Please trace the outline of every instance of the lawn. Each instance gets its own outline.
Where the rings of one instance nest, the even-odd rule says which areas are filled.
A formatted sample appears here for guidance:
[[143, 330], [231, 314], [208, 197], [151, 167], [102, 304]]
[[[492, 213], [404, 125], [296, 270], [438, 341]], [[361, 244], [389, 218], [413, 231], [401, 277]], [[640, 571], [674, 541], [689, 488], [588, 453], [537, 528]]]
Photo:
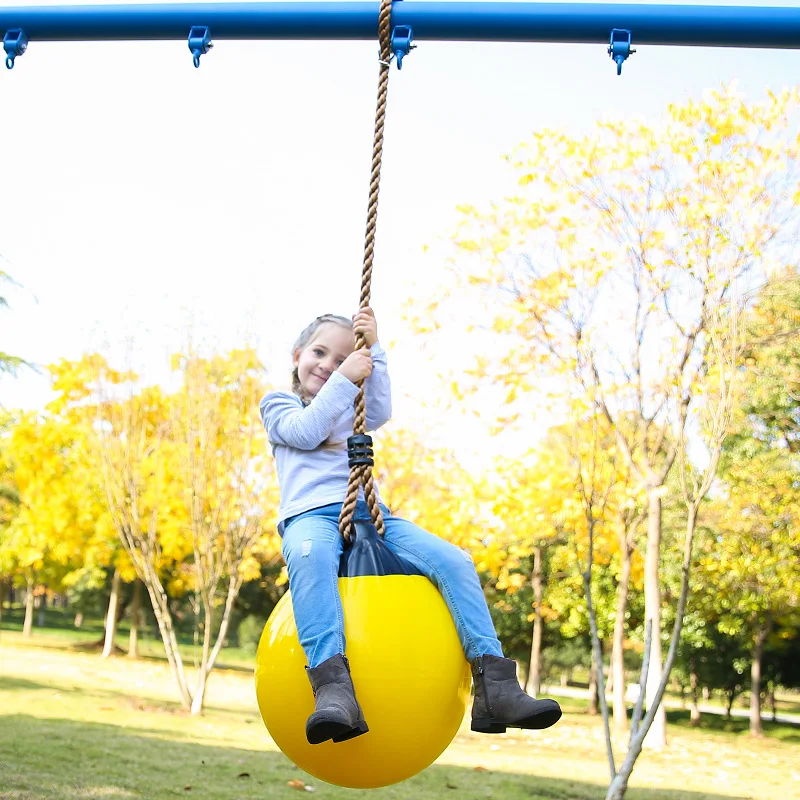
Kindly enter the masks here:
[[[49, 646], [25, 645], [17, 634], [0, 633], [0, 798], [7, 800], [65, 800], [69, 798], [204, 798], [210, 799], [293, 798], [304, 788], [330, 800], [344, 800], [360, 792], [327, 785], [300, 772], [278, 751], [262, 724], [255, 704], [252, 676], [240, 668], [219, 670], [211, 678], [206, 713], [194, 719], [180, 710], [167, 664], [157, 659], [132, 660], [122, 657], [108, 659], [45, 639]], [[371, 800], [422, 800], [444, 796], [481, 800], [601, 800], [607, 775], [600, 724], [576, 709], [550, 730], [489, 737], [471, 733], [466, 725], [437, 763], [406, 783], [371, 791]], [[772, 800], [799, 798], [800, 772], [800, 731], [787, 726], [768, 726], [774, 736], [754, 743], [743, 730], [696, 731], [679, 724], [670, 724], [670, 747], [662, 753], [645, 753], [636, 768], [628, 800], [721, 800], [725, 798]]]

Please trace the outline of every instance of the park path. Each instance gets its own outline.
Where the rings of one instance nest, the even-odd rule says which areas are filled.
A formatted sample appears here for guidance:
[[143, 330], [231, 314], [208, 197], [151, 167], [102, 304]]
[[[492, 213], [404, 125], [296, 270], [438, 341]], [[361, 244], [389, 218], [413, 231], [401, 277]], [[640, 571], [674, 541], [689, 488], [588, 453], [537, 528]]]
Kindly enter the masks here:
[[[543, 686], [540, 696], [569, 697], [588, 699], [588, 690], [579, 687], [549, 686]], [[787, 724], [800, 725], [800, 714], [781, 712], [773, 719], [771, 711], [762, 711], [762, 721], [774, 721]], [[701, 713], [724, 715], [726, 710], [719, 706], [700, 704], [699, 709]], [[672, 698], [666, 698], [663, 702], [665, 707], [674, 709], [689, 708], [679, 700]], [[734, 708], [731, 713], [733, 717], [744, 718], [749, 718], [749, 709]], [[606, 695], [609, 705], [612, 701], [611, 695]]]

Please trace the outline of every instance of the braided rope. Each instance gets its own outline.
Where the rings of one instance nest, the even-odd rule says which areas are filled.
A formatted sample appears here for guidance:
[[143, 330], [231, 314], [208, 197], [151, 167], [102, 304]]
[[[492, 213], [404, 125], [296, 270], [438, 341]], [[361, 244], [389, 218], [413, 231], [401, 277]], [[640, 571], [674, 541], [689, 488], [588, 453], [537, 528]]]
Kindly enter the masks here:
[[[377, 223], [378, 200], [391, 52], [391, 20], [392, 0], [381, 0], [378, 23], [380, 47], [379, 80], [366, 232], [360, 300], [361, 310], [369, 305], [371, 292], [371, 280], [373, 267], [375, 234]], [[360, 488], [362, 484], [372, 520], [379, 534], [383, 535], [385, 531], [384, 521], [376, 496], [371, 466], [356, 466], [351, 468], [349, 482], [339, 521], [340, 534], [348, 541], [350, 537], [350, 529]], [[358, 385], [359, 392], [354, 404], [354, 435], [366, 433], [366, 411], [363, 384], [362, 380]], [[360, 350], [365, 344], [362, 334], [356, 334], [355, 348]]]

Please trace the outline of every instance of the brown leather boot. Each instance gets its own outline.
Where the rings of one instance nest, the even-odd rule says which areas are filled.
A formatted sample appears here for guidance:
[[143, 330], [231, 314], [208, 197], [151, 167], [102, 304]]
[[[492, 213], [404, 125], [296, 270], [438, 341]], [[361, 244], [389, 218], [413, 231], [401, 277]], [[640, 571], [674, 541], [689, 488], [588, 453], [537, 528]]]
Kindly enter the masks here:
[[530, 697], [521, 689], [517, 678], [515, 661], [491, 655], [485, 655], [472, 662], [474, 693], [471, 730], [485, 733], [502, 733], [509, 727], [528, 729], [543, 729], [552, 726], [560, 719], [562, 712], [557, 702], [550, 699], [538, 700]]
[[345, 656], [337, 654], [316, 667], [306, 669], [315, 696], [315, 710], [308, 719], [306, 725], [307, 740], [311, 744], [318, 744], [331, 739], [335, 742], [342, 742], [364, 734], [369, 730], [360, 707], [356, 699], [348, 662]]

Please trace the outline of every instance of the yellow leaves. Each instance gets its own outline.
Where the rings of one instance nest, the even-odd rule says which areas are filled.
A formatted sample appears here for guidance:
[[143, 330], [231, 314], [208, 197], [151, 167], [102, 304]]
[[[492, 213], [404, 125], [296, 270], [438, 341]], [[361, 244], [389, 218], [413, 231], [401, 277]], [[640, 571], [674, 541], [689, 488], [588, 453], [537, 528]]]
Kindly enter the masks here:
[[449, 385], [449, 390], [452, 395], [456, 400], [461, 401], [464, 399], [464, 395], [460, 389], [458, 381], [452, 381]]
[[[2, 542], [0, 560], [8, 565], [44, 571], [42, 577], [55, 586], [87, 558], [108, 564], [112, 552], [108, 545], [108, 521], [98, 483], [98, 473], [85, 465], [85, 454], [88, 435], [85, 425], [76, 420], [57, 420], [32, 414], [23, 414], [3, 442], [3, 454], [10, 467], [20, 503], [16, 508]], [[61, 372], [66, 375], [70, 372], [65, 367]]]
[[261, 564], [254, 556], [249, 556], [244, 558], [238, 567], [238, 572], [244, 582], [256, 580], [261, 577]]
[[288, 585], [289, 576], [288, 573], [288, 568], [284, 565], [281, 570], [275, 582], [276, 587], [282, 587]]
[[[31, 415], [22, 418], [8, 438], [2, 455], [12, 458], [15, 484], [19, 486], [24, 505], [12, 521], [14, 536], [3, 536], [2, 564], [27, 563], [47, 572], [40, 577], [53, 585], [86, 562], [106, 567], [117, 562], [127, 581], [149, 560], [175, 593], [194, 590], [197, 574], [190, 558], [215, 558], [250, 579], [260, 574], [258, 557], [274, 561], [276, 548], [271, 536], [261, 536], [265, 528], [273, 524], [278, 492], [274, 471], [263, 455], [263, 433], [257, 411], [259, 397], [264, 393], [263, 370], [254, 351], [247, 348], [205, 358], [180, 353], [170, 361], [184, 380], [180, 391], [168, 396], [159, 388], [134, 385], [135, 375], [114, 370], [102, 359], [89, 354], [74, 364], [63, 362], [53, 367], [54, 385], [59, 397], [43, 420]], [[119, 536], [123, 536], [129, 554], [121, 554]], [[248, 547], [263, 538], [263, 548]], [[124, 381], [124, 392], [114, 391]], [[259, 496], [265, 507], [256, 508]]]
[[498, 590], [507, 592], [510, 594], [514, 594], [528, 582], [527, 577], [518, 572], [510, 573], [506, 569], [501, 572], [499, 579], [498, 577], [497, 586]]

